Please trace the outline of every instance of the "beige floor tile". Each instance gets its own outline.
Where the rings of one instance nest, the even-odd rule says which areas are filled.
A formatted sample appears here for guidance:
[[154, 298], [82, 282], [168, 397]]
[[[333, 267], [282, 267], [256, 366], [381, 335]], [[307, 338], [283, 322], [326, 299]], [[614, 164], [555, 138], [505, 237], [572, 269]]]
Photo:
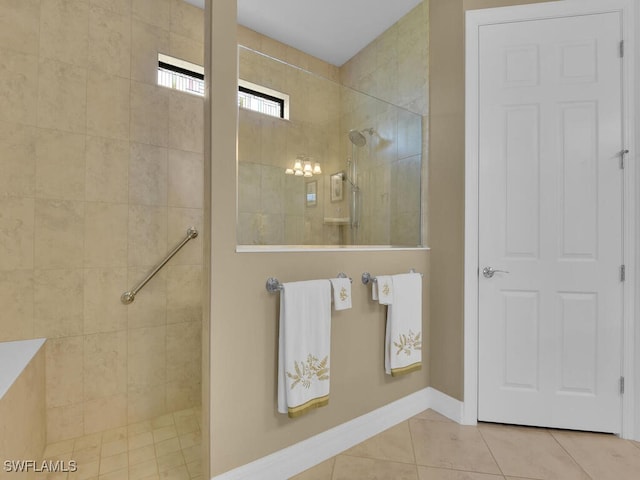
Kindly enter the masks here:
[[453, 421], [446, 417], [431, 409], [427, 409], [429, 410], [424, 411], [413, 417], [415, 419], [427, 420], [445, 422], [450, 423], [454, 423]]
[[151, 444], [135, 449], [129, 451], [129, 466], [133, 465], [156, 458], [155, 447], [153, 444]]
[[335, 458], [332, 458], [319, 464], [314, 467], [303, 472], [295, 476], [290, 478], [289, 480], [332, 480], [332, 476], [335, 462]]
[[189, 447], [181, 449], [186, 463], [191, 463], [197, 460], [201, 460], [202, 454], [202, 449], [201, 445], [194, 445]]
[[167, 414], [154, 418], [151, 422], [153, 429], [159, 429], [159, 428], [168, 426], [174, 424], [174, 419], [172, 414]]
[[161, 472], [159, 476], [161, 480], [190, 480], [189, 473], [186, 466], [182, 464], [182, 466], [175, 467], [171, 469], [164, 472]]
[[413, 440], [415, 454], [418, 465], [446, 468], [483, 473], [501, 474], [500, 470], [483, 439], [477, 427], [463, 426], [452, 423], [411, 419], [409, 423]]
[[148, 432], [143, 432], [129, 437], [128, 442], [129, 440], [129, 449], [133, 450], [144, 446], [151, 445], [154, 443], [153, 433], [150, 431], [146, 431]]
[[97, 447], [90, 447], [83, 450], [75, 451], [72, 455], [72, 459], [76, 461], [80, 465], [92, 462], [100, 461], [100, 447], [96, 446]]
[[632, 441], [632, 442], [636, 447], [640, 448], [640, 442]]
[[173, 425], [165, 426], [160, 428], [154, 429], [153, 434], [154, 443], [158, 443], [168, 439], [173, 438], [178, 436], [175, 426]]
[[99, 473], [99, 460], [94, 461], [90, 462], [85, 462], [78, 460], [77, 471], [69, 474], [70, 480], [87, 480], [93, 478], [97, 478]]
[[415, 463], [412, 440], [408, 422], [403, 422], [395, 426], [386, 430], [375, 436], [344, 452], [347, 455], [379, 459], [393, 461], [403, 463]]
[[194, 477], [202, 476], [202, 465], [200, 461], [198, 461], [187, 464], [187, 469], [191, 478], [196, 478]]
[[640, 476], [640, 450], [629, 442], [616, 437], [612, 435], [562, 431], [552, 431], [553, 435], [558, 441], [594, 480], [637, 480]]
[[418, 476], [419, 480], [501, 480], [505, 478], [500, 475], [496, 475], [455, 470], [418, 466]]
[[141, 480], [150, 476], [158, 474], [158, 469], [157, 464], [155, 458], [153, 458], [129, 467], [129, 480]]
[[417, 471], [417, 467], [413, 464], [408, 464], [343, 455], [339, 455], [336, 459], [335, 463], [333, 476], [332, 480], [401, 480], [418, 480]]
[[185, 465], [184, 460], [182, 453], [179, 451], [161, 457], [157, 457], [158, 469], [162, 477], [162, 473], [178, 466]]
[[567, 453], [551, 434], [548, 430], [543, 429], [487, 424], [480, 424], [479, 429], [503, 474], [519, 477], [529, 477], [537, 479], [550, 480], [560, 479], [565, 480], [589, 480], [588, 476]]
[[153, 428], [151, 422], [152, 421], [143, 421], [128, 425], [128, 437], [136, 436], [143, 433], [148, 432], [152, 432]]
[[101, 476], [105, 474], [124, 469], [128, 468], [128, 455], [126, 452], [120, 454], [109, 457], [103, 458], [101, 459], [99, 472]]
[[128, 443], [127, 438], [122, 439], [102, 444], [101, 453], [101, 457], [108, 457], [128, 451]]
[[128, 471], [127, 467], [125, 469], [114, 471], [106, 474], [102, 474], [97, 478], [100, 480], [129, 480]]
[[126, 439], [128, 436], [127, 427], [123, 426], [105, 431], [102, 436], [102, 443], [107, 443], [112, 442], [118, 440]]
[[178, 437], [174, 437], [164, 441], [156, 443], [155, 446], [156, 456], [159, 457], [181, 450], [180, 442]]

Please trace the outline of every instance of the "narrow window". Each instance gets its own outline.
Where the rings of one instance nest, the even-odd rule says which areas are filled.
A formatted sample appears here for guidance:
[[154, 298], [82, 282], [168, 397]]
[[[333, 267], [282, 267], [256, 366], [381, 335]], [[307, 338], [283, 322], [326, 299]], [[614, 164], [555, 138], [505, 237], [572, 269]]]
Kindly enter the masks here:
[[240, 79], [238, 90], [238, 103], [239, 107], [272, 116], [284, 119], [289, 119], [289, 95], [249, 82]]
[[162, 54], [158, 54], [158, 84], [173, 89], [201, 96], [204, 96], [205, 85], [204, 78], [204, 71], [203, 67], [189, 62]]

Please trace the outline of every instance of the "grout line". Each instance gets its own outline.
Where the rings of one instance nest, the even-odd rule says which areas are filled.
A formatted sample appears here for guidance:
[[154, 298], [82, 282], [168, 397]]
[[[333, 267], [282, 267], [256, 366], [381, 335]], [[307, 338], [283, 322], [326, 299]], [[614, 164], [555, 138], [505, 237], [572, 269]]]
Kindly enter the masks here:
[[506, 475], [497, 460], [493, 452], [481, 431], [481, 429], [477, 426], [475, 427], [484, 443], [487, 449], [491, 455], [502, 476], [506, 478]]
[[554, 430], [550, 429], [548, 431], [554, 440], [560, 447], [573, 461], [585, 474], [588, 478], [593, 479], [593, 478], [586, 470], [583, 466], [568, 450], [556, 437], [554, 433]]

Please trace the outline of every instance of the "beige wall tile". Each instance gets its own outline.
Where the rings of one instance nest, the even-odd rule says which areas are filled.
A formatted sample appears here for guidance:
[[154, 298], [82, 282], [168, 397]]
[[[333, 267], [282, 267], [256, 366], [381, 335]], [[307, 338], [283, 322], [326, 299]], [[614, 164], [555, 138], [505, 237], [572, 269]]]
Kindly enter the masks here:
[[129, 138], [129, 127], [130, 113], [129, 109], [130, 99], [130, 83], [129, 79], [91, 70], [88, 75], [87, 84], [87, 134], [98, 136], [125, 140]]
[[66, 439], [77, 437], [82, 435], [84, 431], [83, 416], [83, 407], [81, 403], [53, 408], [47, 408], [47, 443], [55, 442]]
[[171, 260], [170, 265], [202, 265], [203, 257], [203, 253], [202, 234], [204, 226], [202, 209], [168, 208], [168, 246], [172, 247], [179, 244], [186, 236], [187, 229], [194, 226], [199, 233], [197, 237], [190, 240]]
[[170, 10], [171, 14], [170, 30], [174, 32], [193, 39], [200, 43], [204, 43], [204, 10], [181, 0], [171, 0]]
[[198, 265], [194, 266], [167, 266], [167, 323], [176, 323], [196, 321], [202, 321], [202, 295], [201, 291], [202, 273], [202, 267]]
[[0, 332], [0, 341], [8, 341], [34, 338], [34, 332], [33, 320], [34, 310], [33, 285], [33, 270], [11, 270], [9, 271], [0, 271], [0, 304], [3, 308]]
[[42, 0], [40, 22], [40, 56], [86, 68], [89, 37], [89, 29], [88, 2], [81, 0]]
[[169, 55], [200, 65], [204, 65], [204, 46], [203, 44], [192, 39], [176, 33], [172, 32], [170, 34]]
[[35, 223], [34, 246], [35, 264], [36, 268], [70, 268], [82, 266], [84, 238], [84, 206], [82, 202], [47, 200], [37, 200], [35, 210]]
[[128, 177], [129, 153], [129, 142], [103, 138], [88, 136], [86, 142], [86, 174], [85, 185], [86, 189], [85, 198], [88, 201], [109, 202], [126, 203], [128, 199]]
[[120, 296], [128, 289], [126, 268], [103, 268], [99, 269], [86, 269], [84, 277], [84, 334], [89, 334], [101, 332], [112, 332], [125, 329], [127, 324], [127, 307], [121, 303]]
[[202, 397], [201, 382], [189, 382], [179, 381], [177, 382], [169, 382], [166, 386], [166, 405], [167, 411], [175, 411], [177, 410], [191, 407], [195, 405], [200, 405]]
[[85, 69], [48, 59], [41, 59], [39, 63], [38, 80], [38, 126], [81, 133], [86, 133], [86, 87], [87, 73]]
[[0, 177], [0, 196], [33, 196], [35, 191], [35, 164], [37, 132], [36, 128], [15, 123], [0, 122], [0, 167], [3, 173]]
[[[83, 401], [83, 365], [84, 357], [83, 353], [84, 343], [82, 336], [48, 339], [46, 349], [46, 391], [47, 409], [64, 406], [75, 405]], [[72, 411], [66, 413], [72, 414]]]
[[[150, 281], [136, 297], [135, 301], [127, 307], [128, 319], [128, 329], [144, 327], [166, 325], [166, 271], [161, 271]], [[142, 267], [138, 268], [130, 268], [128, 274], [128, 288], [132, 288], [145, 278], [149, 271], [149, 267]]]
[[132, 49], [131, 56], [131, 79], [152, 85], [157, 85], [158, 53], [165, 53], [169, 52], [169, 31], [136, 19], [132, 20], [132, 44], [135, 48]]
[[201, 335], [202, 325], [200, 321], [182, 323], [167, 325], [166, 353], [167, 363], [167, 382], [181, 382], [195, 384], [200, 382], [201, 345], [202, 343]]
[[133, 81], [131, 85], [131, 124], [130, 137], [132, 141], [161, 146], [168, 146], [169, 121], [169, 90], [163, 87], [148, 85]]
[[130, 78], [131, 44], [131, 16], [123, 15], [100, 8], [92, 4], [89, 9], [89, 40], [88, 63], [90, 70], [104, 72], [126, 78]]
[[170, 123], [169, 126], [169, 148], [201, 153], [204, 151], [204, 125], [203, 121], [204, 111], [204, 105], [202, 97], [186, 93], [174, 91], [170, 93], [169, 108]]
[[32, 198], [0, 197], [0, 265], [3, 270], [24, 269], [34, 268], [34, 234], [35, 202]]
[[132, 387], [147, 386], [163, 384], [166, 382], [165, 364], [166, 360], [166, 326], [159, 326], [157, 327], [146, 327], [128, 330], [128, 385]]
[[169, 30], [170, 28], [170, 0], [132, 0], [132, 13], [134, 17], [147, 23]]
[[167, 191], [168, 187], [167, 178], [167, 169], [168, 153], [166, 148], [140, 143], [131, 143], [131, 149], [129, 167], [129, 201], [133, 204], [159, 206], [167, 206]]
[[167, 253], [167, 211], [166, 207], [159, 207], [136, 205], [129, 205], [129, 219], [128, 262], [129, 266], [153, 266], [163, 259]]
[[132, 0], [90, 0], [91, 5], [94, 5], [101, 8], [124, 15], [131, 15], [131, 6]]
[[0, 121], [13, 122], [32, 125], [36, 125], [38, 90], [38, 61], [36, 57], [6, 50], [0, 50], [0, 100], [2, 104], [0, 111]]
[[36, 147], [36, 197], [41, 198], [50, 198], [70, 200], [83, 200], [85, 192], [85, 136], [57, 130], [39, 129]]
[[202, 208], [203, 204], [204, 172], [203, 154], [170, 149], [168, 153], [168, 205], [175, 207]]
[[128, 388], [128, 423], [138, 422], [156, 417], [166, 412], [165, 394], [165, 384], [161, 384], [148, 386], [140, 385], [132, 385], [130, 384]]
[[[117, 395], [124, 395], [126, 401], [127, 379], [127, 333], [125, 329], [117, 332], [101, 333], [84, 336], [84, 400], [91, 400], [103, 399]], [[122, 409], [126, 418], [126, 404]], [[85, 424], [87, 419], [85, 409]], [[118, 424], [111, 427], [120, 426]]]
[[128, 218], [128, 207], [124, 204], [117, 204], [86, 202], [85, 207], [85, 230], [84, 267], [123, 267], [127, 266]]
[[34, 330], [36, 335], [49, 338], [74, 336], [83, 334], [83, 273], [81, 269], [70, 270], [66, 269], [55, 269], [53, 270], [35, 270], [34, 281]]
[[40, 11], [40, 0], [5, 0], [0, 5], [0, 49], [6, 49], [16, 51], [23, 53], [36, 55], [38, 51]]

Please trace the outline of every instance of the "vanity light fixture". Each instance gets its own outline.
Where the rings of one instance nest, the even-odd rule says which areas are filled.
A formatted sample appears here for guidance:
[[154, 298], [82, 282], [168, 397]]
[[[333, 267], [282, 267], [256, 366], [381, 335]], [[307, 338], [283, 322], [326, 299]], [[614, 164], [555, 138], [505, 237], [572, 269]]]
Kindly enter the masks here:
[[314, 175], [318, 175], [322, 173], [322, 170], [319, 162], [312, 162], [312, 158], [308, 156], [303, 154], [297, 155], [292, 168], [285, 168], [285, 174], [298, 176], [311, 177]]

